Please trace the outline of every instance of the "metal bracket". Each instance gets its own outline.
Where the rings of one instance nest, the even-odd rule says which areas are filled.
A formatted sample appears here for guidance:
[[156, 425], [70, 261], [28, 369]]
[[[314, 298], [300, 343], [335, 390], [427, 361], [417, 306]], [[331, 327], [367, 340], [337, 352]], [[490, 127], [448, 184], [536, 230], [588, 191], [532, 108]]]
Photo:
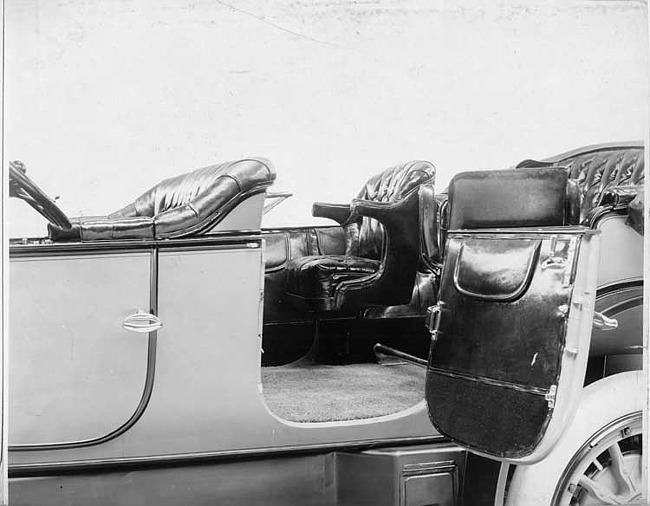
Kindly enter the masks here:
[[551, 385], [549, 389], [548, 393], [546, 393], [544, 397], [548, 404], [549, 409], [550, 408], [554, 408], [555, 404], [555, 400], [557, 392], [557, 385]]
[[437, 340], [439, 327], [440, 323], [440, 316], [442, 308], [445, 304], [443, 301], [439, 301], [436, 305], [427, 308], [426, 315], [426, 325], [431, 335], [431, 340], [433, 344]]

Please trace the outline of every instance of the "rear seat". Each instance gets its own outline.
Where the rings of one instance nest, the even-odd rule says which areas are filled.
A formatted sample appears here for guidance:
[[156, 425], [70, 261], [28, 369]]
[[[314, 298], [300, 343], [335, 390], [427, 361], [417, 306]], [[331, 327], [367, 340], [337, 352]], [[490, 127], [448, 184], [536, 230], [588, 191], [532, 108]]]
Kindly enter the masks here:
[[526, 160], [518, 164], [516, 168], [563, 167], [569, 171], [569, 178], [575, 180], [578, 184], [580, 195], [580, 215], [582, 223], [592, 225], [602, 214], [615, 209], [629, 214], [628, 222], [637, 232], [642, 233], [643, 225], [644, 149], [642, 142], [601, 144], [585, 147], [542, 160]]

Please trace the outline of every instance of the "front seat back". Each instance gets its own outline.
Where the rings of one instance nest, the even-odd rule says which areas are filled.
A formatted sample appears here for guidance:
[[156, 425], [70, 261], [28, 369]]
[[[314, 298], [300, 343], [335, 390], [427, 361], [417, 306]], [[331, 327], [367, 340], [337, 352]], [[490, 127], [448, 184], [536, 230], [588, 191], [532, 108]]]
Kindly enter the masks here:
[[73, 218], [72, 229], [64, 230], [54, 226], [49, 227], [50, 237], [55, 240], [78, 240], [87, 241], [113, 239], [155, 239], [178, 238], [203, 234], [213, 229], [235, 210], [258, 195], [260, 199], [258, 208], [246, 209], [249, 219], [242, 221], [244, 228], [259, 228], [263, 192], [275, 181], [276, 173], [270, 162], [263, 158], [249, 158], [210, 166], [164, 180], [141, 195], [133, 202], [106, 217]]

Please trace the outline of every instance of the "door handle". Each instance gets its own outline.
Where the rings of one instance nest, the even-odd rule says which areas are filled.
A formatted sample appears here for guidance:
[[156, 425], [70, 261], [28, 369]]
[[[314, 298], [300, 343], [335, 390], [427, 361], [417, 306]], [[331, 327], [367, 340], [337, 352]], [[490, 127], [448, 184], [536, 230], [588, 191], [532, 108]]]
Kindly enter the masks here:
[[601, 313], [594, 311], [593, 316], [592, 326], [593, 328], [605, 331], [616, 329], [618, 326], [618, 321], [614, 318], [610, 318]]
[[147, 333], [159, 330], [163, 326], [161, 321], [157, 316], [139, 310], [138, 312], [128, 316], [123, 320], [122, 325], [123, 328], [128, 331], [138, 333]]

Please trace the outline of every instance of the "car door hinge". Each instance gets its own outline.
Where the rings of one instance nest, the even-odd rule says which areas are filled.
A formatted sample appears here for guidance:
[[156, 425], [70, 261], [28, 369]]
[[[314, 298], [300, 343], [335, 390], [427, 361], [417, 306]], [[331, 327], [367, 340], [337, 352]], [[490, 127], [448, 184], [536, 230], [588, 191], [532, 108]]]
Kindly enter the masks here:
[[557, 386], [555, 385], [551, 385], [548, 392], [544, 396], [549, 408], [554, 408], [555, 404], [555, 400], [557, 391]]

